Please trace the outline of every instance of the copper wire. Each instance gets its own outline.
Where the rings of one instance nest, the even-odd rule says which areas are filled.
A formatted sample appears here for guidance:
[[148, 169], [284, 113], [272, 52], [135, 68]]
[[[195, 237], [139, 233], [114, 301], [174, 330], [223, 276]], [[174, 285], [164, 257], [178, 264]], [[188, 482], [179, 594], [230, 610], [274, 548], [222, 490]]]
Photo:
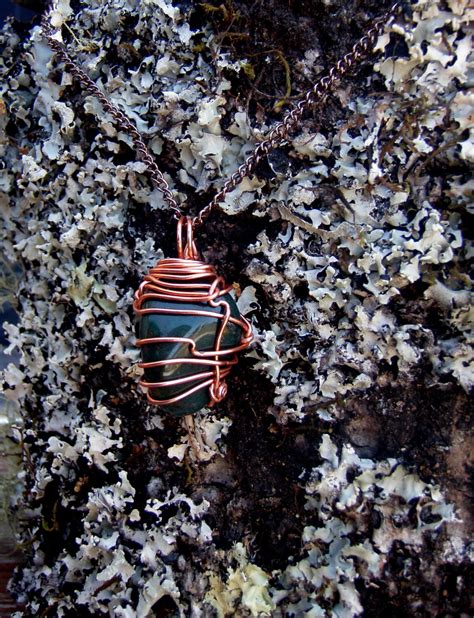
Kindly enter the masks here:
[[[184, 216], [179, 219], [177, 230], [177, 240], [178, 258], [161, 259], [145, 277], [135, 295], [134, 310], [140, 316], [151, 314], [178, 315], [215, 318], [218, 322], [213, 350], [199, 351], [194, 339], [183, 337], [160, 337], [142, 338], [137, 341], [137, 346], [157, 345], [169, 343], [179, 343], [187, 345], [191, 356], [187, 358], [174, 358], [138, 363], [145, 370], [161, 366], [184, 363], [202, 365], [203, 372], [179, 378], [155, 382], [140, 381], [141, 385], [148, 389], [147, 398], [150, 403], [158, 405], [168, 405], [182, 400], [203, 388], [209, 388], [209, 407], [220, 401], [227, 395], [227, 386], [225, 380], [233, 365], [237, 363], [237, 353], [248, 347], [253, 338], [250, 323], [243, 317], [237, 318], [231, 315], [231, 307], [224, 297], [233, 287], [226, 285], [223, 278], [217, 274], [214, 267], [201, 261], [193, 237], [193, 219]], [[142, 307], [148, 301], [173, 301], [185, 304], [205, 303], [219, 311], [210, 311], [184, 308]], [[157, 399], [150, 395], [150, 390], [165, 388], [199, 381], [178, 395], [170, 398]], [[242, 332], [239, 344], [230, 348], [222, 347], [223, 336], [229, 323], [239, 326]]]

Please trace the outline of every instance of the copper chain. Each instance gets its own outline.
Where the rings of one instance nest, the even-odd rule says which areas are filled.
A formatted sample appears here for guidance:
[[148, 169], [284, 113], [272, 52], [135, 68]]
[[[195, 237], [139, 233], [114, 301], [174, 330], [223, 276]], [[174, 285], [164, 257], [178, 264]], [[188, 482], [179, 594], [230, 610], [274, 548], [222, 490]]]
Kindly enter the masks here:
[[[209, 204], [203, 208], [193, 220], [193, 227], [201, 225], [210, 212], [246, 177], [251, 175], [260, 161], [287, 140], [291, 132], [299, 122], [304, 112], [322, 102], [338, 81], [355, 66], [368, 57], [373, 50], [378, 37], [383, 33], [387, 23], [396, 13], [400, 7], [400, 2], [396, 2], [387, 13], [375, 21], [366, 34], [355, 43], [351, 51], [343, 56], [337, 63], [306, 92], [295, 106], [284, 115], [283, 119], [270, 130], [265, 138], [227, 180]], [[54, 2], [44, 15], [41, 24], [43, 35], [65, 68], [83, 87], [86, 91], [99, 100], [104, 110], [110, 114], [120, 129], [126, 132], [132, 139], [139, 159], [145, 163], [154, 185], [163, 195], [164, 199], [174, 213], [175, 218], [179, 220], [183, 214], [163, 174], [159, 169], [143, 138], [129, 118], [112, 103], [85, 72], [74, 62], [63, 44], [54, 36], [58, 33], [51, 24], [50, 18], [54, 7]]]

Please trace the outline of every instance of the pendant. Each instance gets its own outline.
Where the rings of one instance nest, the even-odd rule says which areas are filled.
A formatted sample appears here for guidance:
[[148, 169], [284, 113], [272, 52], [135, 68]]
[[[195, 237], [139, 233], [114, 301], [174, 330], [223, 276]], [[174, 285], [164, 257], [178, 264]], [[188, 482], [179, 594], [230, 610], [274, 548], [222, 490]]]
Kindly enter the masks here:
[[[192, 219], [182, 216], [177, 224], [177, 258], [162, 259], [149, 272], [135, 294], [134, 309], [137, 315], [137, 344], [141, 350], [141, 361], [138, 365], [144, 369], [144, 380], [139, 383], [147, 389], [147, 398], [150, 403], [157, 405], [164, 411], [175, 416], [182, 416], [194, 413], [206, 406], [211, 406], [223, 400], [227, 393], [226, 378], [237, 361], [237, 353], [249, 346], [253, 338], [250, 324], [240, 313], [235, 302], [229, 293], [231, 289], [217, 273], [214, 267], [201, 261], [194, 241]], [[184, 243], [183, 230], [187, 236]]]

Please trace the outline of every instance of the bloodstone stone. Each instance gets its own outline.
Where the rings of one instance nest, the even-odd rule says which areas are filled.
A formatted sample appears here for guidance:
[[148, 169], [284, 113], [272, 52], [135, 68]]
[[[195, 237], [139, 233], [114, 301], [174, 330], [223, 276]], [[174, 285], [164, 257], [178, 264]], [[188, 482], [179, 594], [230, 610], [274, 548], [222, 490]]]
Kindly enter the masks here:
[[[186, 337], [194, 340], [197, 348], [200, 352], [215, 350], [217, 333], [221, 320], [212, 316], [182, 315], [170, 313], [148, 313], [141, 316], [137, 323], [137, 337], [141, 339], [161, 337]], [[198, 374], [213, 369], [210, 365], [194, 364], [185, 360], [193, 358], [189, 344], [182, 342], [162, 343], [158, 342], [141, 345], [142, 362], [151, 362], [168, 359], [184, 359], [182, 363], [169, 363], [161, 366], [145, 369], [144, 374], [146, 382], [164, 382]], [[194, 393], [174, 403], [159, 405], [162, 410], [175, 416], [181, 416], [193, 413], [208, 405], [210, 399], [209, 386], [203, 386]], [[142, 309], [180, 310], [205, 312], [216, 314], [225, 312], [223, 307], [213, 307], [206, 303], [190, 303], [153, 300], [148, 300], [142, 303]], [[155, 399], [168, 399], [178, 396], [203, 381], [196, 377], [196, 381], [149, 389], [149, 394]], [[241, 343], [242, 331], [239, 326], [229, 322], [224, 332], [221, 342], [221, 350], [236, 347]], [[231, 295], [227, 294], [219, 298], [229, 304], [232, 318], [242, 319], [236, 304]]]

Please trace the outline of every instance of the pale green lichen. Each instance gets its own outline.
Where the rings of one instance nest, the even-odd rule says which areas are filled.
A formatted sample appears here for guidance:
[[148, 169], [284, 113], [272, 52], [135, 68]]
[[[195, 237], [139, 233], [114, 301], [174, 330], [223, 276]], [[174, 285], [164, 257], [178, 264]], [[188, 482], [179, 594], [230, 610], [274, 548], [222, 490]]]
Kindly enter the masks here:
[[238, 607], [243, 611], [247, 610], [251, 616], [270, 616], [276, 609], [276, 605], [270, 594], [270, 575], [256, 565], [251, 563], [242, 544], [238, 543], [228, 555], [228, 559], [235, 559], [239, 565], [235, 568], [229, 568], [224, 582], [217, 574], [209, 573], [210, 588], [204, 599], [214, 607], [219, 618], [224, 618], [230, 615], [235, 615]]

